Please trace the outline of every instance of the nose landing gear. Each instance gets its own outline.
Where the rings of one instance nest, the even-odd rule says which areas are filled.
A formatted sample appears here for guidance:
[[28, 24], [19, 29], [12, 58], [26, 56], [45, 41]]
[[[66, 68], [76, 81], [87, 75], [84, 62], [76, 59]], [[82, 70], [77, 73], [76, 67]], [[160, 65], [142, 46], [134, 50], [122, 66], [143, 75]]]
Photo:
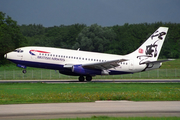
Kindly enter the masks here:
[[23, 73], [25, 74], [27, 72], [25, 68], [22, 72]]
[[26, 70], [26, 66], [25, 65], [17, 64], [17, 68], [18, 67], [25, 69], [21, 72], [25, 74], [27, 71]]

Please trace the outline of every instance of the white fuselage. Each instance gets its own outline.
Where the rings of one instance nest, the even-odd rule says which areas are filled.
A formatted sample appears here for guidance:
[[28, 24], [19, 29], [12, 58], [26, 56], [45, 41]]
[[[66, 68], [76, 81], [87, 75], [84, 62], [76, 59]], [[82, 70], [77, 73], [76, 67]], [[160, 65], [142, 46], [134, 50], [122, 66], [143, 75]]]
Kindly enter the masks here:
[[123, 56], [117, 55], [107, 54], [94, 52], [90, 52], [75, 50], [63, 49], [47, 47], [23, 47], [16, 50], [19, 50], [19, 52], [16, 51], [14, 52], [7, 53], [7, 59], [8, 59], [17, 64], [23, 65], [25, 66], [43, 68], [59, 70], [63, 70], [63, 66], [68, 65], [76, 65], [91, 64], [99, 62], [104, 62], [119, 59], [126, 57], [126, 59], [130, 59], [128, 61], [120, 62], [118, 67], [112, 68], [108, 70], [112, 71], [119, 71], [123, 73], [124, 72], [130, 73], [139, 72], [143, 70], [146, 66], [147, 65], [139, 65], [139, 61], [138, 59], [134, 59], [127, 56]]

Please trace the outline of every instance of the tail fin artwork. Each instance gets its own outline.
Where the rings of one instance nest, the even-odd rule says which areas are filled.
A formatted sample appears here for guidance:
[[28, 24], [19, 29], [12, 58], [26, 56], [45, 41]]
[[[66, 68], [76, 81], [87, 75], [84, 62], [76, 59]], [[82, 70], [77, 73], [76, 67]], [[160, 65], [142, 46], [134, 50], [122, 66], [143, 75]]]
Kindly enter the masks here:
[[152, 62], [157, 61], [159, 55], [163, 44], [168, 31], [168, 28], [166, 27], [159, 27], [143, 44], [135, 51], [127, 55], [128, 56], [132, 58], [132, 57], [135, 58], [135, 57], [140, 60], [139, 65], [144, 64], [148, 62]]

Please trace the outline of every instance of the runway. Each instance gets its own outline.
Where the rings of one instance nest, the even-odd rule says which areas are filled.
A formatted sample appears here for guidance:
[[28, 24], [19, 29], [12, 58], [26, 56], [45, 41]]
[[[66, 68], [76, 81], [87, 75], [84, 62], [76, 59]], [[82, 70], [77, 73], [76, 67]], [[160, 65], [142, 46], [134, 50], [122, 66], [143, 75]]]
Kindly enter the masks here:
[[[93, 80], [90, 82], [103, 83], [180, 83], [180, 79], [113, 79], [115, 80], [107, 79], [99, 79], [97, 80]], [[0, 83], [36, 83], [40, 82], [45, 83], [87, 83], [85, 82], [80, 82], [77, 80], [0, 80]]]
[[65, 118], [82, 117], [103, 116], [128, 117], [132, 116], [130, 117], [140, 116], [138, 117], [147, 116], [154, 116], [158, 117], [169, 116], [180, 116], [180, 101], [166, 101], [142, 102], [122, 101], [95, 101], [97, 102], [79, 103], [61, 103], [41, 104], [22, 104], [4, 105], [0, 105], [0, 119], [30, 119], [42, 119], [61, 118]]

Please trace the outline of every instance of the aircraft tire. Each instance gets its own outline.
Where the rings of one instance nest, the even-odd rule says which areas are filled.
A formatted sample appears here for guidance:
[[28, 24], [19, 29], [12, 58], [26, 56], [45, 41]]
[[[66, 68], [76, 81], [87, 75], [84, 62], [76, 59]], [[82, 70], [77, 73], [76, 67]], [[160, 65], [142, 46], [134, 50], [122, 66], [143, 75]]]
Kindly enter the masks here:
[[86, 76], [86, 81], [91, 81], [92, 80], [92, 76]]
[[25, 74], [25, 73], [28, 71], [24, 70], [21, 72]]
[[84, 76], [79, 76], [79, 82], [84, 82]]

